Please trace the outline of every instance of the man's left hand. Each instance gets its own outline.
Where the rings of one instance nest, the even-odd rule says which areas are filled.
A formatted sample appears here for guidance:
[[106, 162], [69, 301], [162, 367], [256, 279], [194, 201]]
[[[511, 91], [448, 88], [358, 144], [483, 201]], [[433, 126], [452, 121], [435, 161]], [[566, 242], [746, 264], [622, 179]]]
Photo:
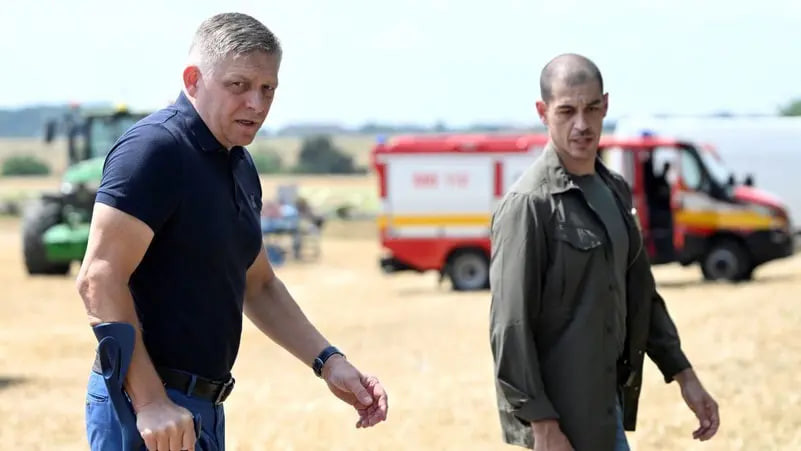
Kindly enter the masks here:
[[718, 429], [720, 424], [719, 419], [718, 404], [704, 388], [692, 369], [687, 369], [678, 374], [675, 378], [681, 387], [681, 393], [683, 398], [690, 409], [694, 412], [700, 423], [699, 428], [693, 432], [693, 438], [702, 441], [708, 440], [714, 436]]
[[332, 393], [340, 399], [355, 408], [359, 415], [359, 419], [356, 425], [357, 428], [364, 428], [373, 426], [386, 419], [388, 410], [387, 395], [384, 389], [376, 377], [362, 374], [341, 355], [335, 355], [328, 359], [323, 368], [322, 375]]

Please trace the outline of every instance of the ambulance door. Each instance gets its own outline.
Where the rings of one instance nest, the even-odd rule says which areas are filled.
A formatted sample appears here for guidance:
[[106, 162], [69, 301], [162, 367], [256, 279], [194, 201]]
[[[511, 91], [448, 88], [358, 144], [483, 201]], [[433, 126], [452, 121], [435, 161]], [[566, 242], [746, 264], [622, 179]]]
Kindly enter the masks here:
[[679, 148], [672, 146], [660, 146], [639, 149], [637, 158], [639, 167], [641, 184], [643, 216], [647, 216], [647, 241], [650, 246], [652, 262], [656, 264], [675, 261], [676, 249], [682, 244], [676, 242], [676, 201], [681, 192], [676, 189], [681, 166], [681, 157]]

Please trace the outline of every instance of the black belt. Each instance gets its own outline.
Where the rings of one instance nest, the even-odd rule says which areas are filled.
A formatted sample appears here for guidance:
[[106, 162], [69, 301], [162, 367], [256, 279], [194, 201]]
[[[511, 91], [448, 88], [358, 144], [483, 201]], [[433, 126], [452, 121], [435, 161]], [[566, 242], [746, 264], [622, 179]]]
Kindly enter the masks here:
[[[212, 402], [215, 405], [222, 404], [232, 392], [235, 384], [235, 380], [232, 376], [228, 381], [214, 381], [187, 373], [167, 368], [159, 367], [156, 369], [165, 387], [177, 390], [187, 395]], [[98, 373], [102, 374], [100, 367], [99, 359], [96, 359], [93, 366], [93, 370]]]
[[189, 396], [195, 397], [209, 401], [216, 405], [222, 404], [232, 392], [235, 384], [235, 380], [232, 376], [228, 381], [213, 381], [197, 376], [175, 370], [164, 368], [157, 368], [158, 373], [166, 387], [177, 390]]

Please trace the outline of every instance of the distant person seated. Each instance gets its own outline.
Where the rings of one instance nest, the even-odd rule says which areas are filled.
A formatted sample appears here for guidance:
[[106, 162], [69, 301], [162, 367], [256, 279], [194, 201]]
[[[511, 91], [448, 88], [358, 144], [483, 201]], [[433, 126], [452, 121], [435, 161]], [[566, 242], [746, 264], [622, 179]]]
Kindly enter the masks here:
[[261, 229], [263, 235], [275, 234], [273, 235], [284, 234], [292, 236], [292, 243], [293, 253], [296, 259], [299, 259], [302, 245], [300, 222], [301, 217], [296, 207], [288, 203], [281, 204], [271, 201], [267, 201], [264, 205], [261, 218]]
[[306, 220], [310, 222], [317, 230], [321, 229], [324, 222], [324, 218], [319, 215], [315, 215], [305, 198], [299, 197], [296, 203], [296, 206], [301, 218]]
[[263, 234], [271, 233], [292, 232], [296, 231], [299, 227], [300, 216], [297, 209], [292, 204], [279, 204], [272, 201], [266, 202], [262, 211], [261, 224]]

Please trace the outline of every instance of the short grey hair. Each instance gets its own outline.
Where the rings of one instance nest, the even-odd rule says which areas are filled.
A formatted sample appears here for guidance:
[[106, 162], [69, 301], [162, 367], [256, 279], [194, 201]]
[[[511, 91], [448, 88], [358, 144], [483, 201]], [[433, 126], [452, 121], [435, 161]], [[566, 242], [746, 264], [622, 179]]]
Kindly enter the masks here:
[[248, 54], [259, 51], [272, 55], [281, 56], [282, 50], [279, 41], [274, 33], [258, 20], [246, 14], [233, 12], [217, 14], [203, 21], [198, 28], [194, 36], [189, 52], [191, 63], [198, 64], [205, 71], [210, 71], [220, 62], [229, 57]]

